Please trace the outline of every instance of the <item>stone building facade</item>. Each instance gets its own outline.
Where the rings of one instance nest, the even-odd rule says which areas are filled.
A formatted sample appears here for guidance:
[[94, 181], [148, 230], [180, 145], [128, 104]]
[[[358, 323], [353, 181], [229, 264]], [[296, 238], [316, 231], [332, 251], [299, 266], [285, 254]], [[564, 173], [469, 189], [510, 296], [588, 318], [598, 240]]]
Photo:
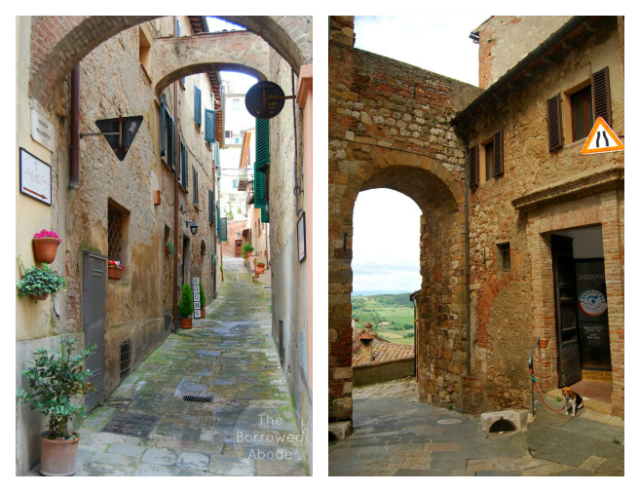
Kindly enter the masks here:
[[[17, 388], [25, 383], [19, 371], [27, 368], [33, 351], [40, 349], [56, 350], [63, 336], [73, 335], [84, 345], [88, 299], [92, 296], [83, 280], [83, 257], [90, 254], [106, 258], [114, 254], [127, 266], [121, 281], [106, 280], [104, 332], [104, 368], [102, 396], [107, 397], [123, 379], [122, 343], [128, 342], [130, 357], [126, 371], [134, 371], [170, 333], [177, 321], [173, 305], [182, 284], [199, 275], [209, 301], [213, 301], [220, 286], [221, 234], [217, 217], [219, 197], [216, 175], [218, 152], [207, 131], [207, 110], [220, 110], [219, 70], [244, 70], [262, 80], [276, 78], [281, 64], [298, 75], [304, 63], [312, 63], [309, 17], [226, 18], [247, 27], [249, 31], [206, 33], [204, 17], [179, 16], [175, 17], [23, 17], [17, 18], [17, 92], [16, 185], [19, 190], [20, 148], [52, 167], [52, 200], [51, 207], [17, 192], [16, 201], [18, 213], [17, 252], [27, 268], [33, 265], [32, 236], [42, 229], [55, 230], [63, 240], [52, 268], [65, 276], [70, 289], [37, 304], [27, 298], [16, 300]], [[120, 161], [102, 136], [82, 138], [79, 142], [79, 173], [75, 182], [69, 154], [73, 153], [71, 119], [71, 71], [79, 63], [79, 133], [98, 133], [95, 120], [141, 114], [143, 121], [125, 158]], [[17, 474], [26, 474], [39, 460], [39, 432], [45, 427], [42, 417], [20, 405], [17, 409]], [[56, 147], [49, 149], [31, 137], [32, 111], [51, 124]], [[310, 404], [298, 416], [310, 450]], [[273, 121], [284, 137], [293, 139], [292, 122]], [[273, 155], [270, 168], [291, 167], [290, 162]], [[222, 143], [223, 118], [216, 118], [215, 141]], [[297, 272], [296, 282], [302, 292], [306, 289], [303, 273]], [[198, 233], [193, 236], [186, 222], [196, 222]], [[292, 180], [279, 185], [293, 193]], [[304, 318], [294, 332], [308, 328]], [[22, 277], [20, 264], [16, 268], [16, 281]], [[294, 298], [291, 302], [296, 311], [303, 311]], [[164, 246], [168, 241], [175, 250], [175, 256]]]
[[[623, 301], [623, 153], [580, 156], [584, 138], [570, 140], [572, 94], [588, 86], [592, 74], [607, 66], [613, 130], [624, 137], [622, 76], [623, 68], [619, 31], [623, 23], [615, 18], [490, 18], [475, 32], [480, 44], [480, 88], [354, 48], [353, 17], [331, 17], [329, 55], [329, 420], [336, 436], [349, 434], [352, 410], [351, 327], [351, 249], [353, 205], [360, 190], [389, 187], [412, 198], [422, 208], [420, 269], [423, 280], [418, 303], [417, 355], [417, 390], [422, 401], [470, 412], [529, 406], [531, 380], [525, 363], [536, 339], [540, 337], [534, 367], [544, 389], [555, 387], [562, 378], [557, 368], [555, 309], [550, 234], [554, 230], [593, 251], [592, 239], [601, 227], [606, 277], [613, 387], [612, 414], [623, 415], [622, 305]], [[560, 122], [566, 129], [563, 147], [549, 152], [547, 101], [558, 94], [566, 117]], [[570, 231], [587, 225], [590, 230]]]

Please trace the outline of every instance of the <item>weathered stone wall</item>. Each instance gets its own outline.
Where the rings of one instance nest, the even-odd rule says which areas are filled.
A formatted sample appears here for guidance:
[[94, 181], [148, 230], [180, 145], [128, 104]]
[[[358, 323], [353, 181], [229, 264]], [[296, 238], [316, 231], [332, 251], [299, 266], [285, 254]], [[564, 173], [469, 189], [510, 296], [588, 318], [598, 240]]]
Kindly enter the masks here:
[[525, 56], [532, 51], [572, 17], [570, 16], [492, 16], [479, 27], [479, 86], [483, 89], [487, 89]]
[[[483, 143], [499, 129], [504, 129], [504, 176], [487, 181], [482, 175], [480, 186], [470, 192], [470, 256], [472, 313], [471, 326], [473, 345], [472, 358], [473, 374], [483, 377], [487, 409], [497, 409], [514, 406], [528, 406], [530, 381], [525, 362], [536, 336], [541, 336], [541, 358], [535, 361], [545, 388], [551, 388], [557, 383], [554, 305], [549, 235], [554, 230], [602, 224], [605, 245], [612, 241], [611, 249], [605, 254], [610, 327], [614, 372], [614, 413], [622, 411], [622, 376], [624, 364], [621, 351], [623, 337], [622, 306], [623, 195], [613, 193], [609, 206], [595, 184], [609, 180], [607, 173], [624, 166], [624, 152], [585, 156], [579, 155], [585, 140], [572, 143], [570, 118], [564, 124], [565, 146], [557, 152], [549, 153], [546, 117], [546, 102], [548, 98], [571, 89], [588, 80], [592, 73], [609, 66], [613, 128], [619, 136], [624, 134], [624, 87], [616, 19], [612, 18], [604, 23], [599, 31], [574, 48], [561, 60], [545, 66], [476, 119], [471, 128], [469, 146]], [[496, 243], [510, 242], [511, 272], [499, 272]], [[546, 194], [548, 203], [516, 208], [512, 201], [521, 197], [532, 197], [534, 192]], [[508, 25], [508, 20], [493, 18], [487, 25]], [[549, 19], [553, 31], [565, 18]], [[617, 173], [610, 180], [610, 187], [621, 186]], [[506, 30], [503, 43], [508, 46], [512, 35]], [[585, 201], [576, 198], [590, 195], [598, 195]], [[542, 217], [547, 217], [548, 225], [541, 225]], [[610, 232], [605, 231], [605, 222], [610, 224]], [[609, 211], [609, 220], [605, 219], [605, 209]]]
[[[353, 48], [343, 40], [330, 43], [329, 146], [329, 413], [331, 422], [350, 421], [352, 411], [351, 314], [353, 206], [359, 191], [376, 188], [389, 188], [404, 193], [415, 201], [423, 211], [421, 246], [421, 273], [423, 278], [417, 337], [419, 366], [418, 386], [421, 399], [442, 405], [451, 403], [461, 408], [461, 377], [466, 350], [465, 319], [464, 187], [465, 171], [465, 145], [450, 126], [450, 119], [481, 92], [477, 88], [400, 62]], [[349, 18], [339, 22], [333, 19], [331, 28], [349, 35]]]

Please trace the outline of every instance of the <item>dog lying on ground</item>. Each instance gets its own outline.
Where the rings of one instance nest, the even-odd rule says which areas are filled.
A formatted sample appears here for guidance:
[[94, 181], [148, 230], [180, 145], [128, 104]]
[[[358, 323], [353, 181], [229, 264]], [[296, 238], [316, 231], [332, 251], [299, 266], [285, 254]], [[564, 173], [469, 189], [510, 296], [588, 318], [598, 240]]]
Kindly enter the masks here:
[[562, 388], [562, 393], [564, 400], [565, 415], [569, 415], [569, 412], [572, 408], [573, 412], [573, 417], [577, 416], [576, 415], [576, 410], [584, 407], [582, 397], [571, 389], [571, 388], [567, 386]]

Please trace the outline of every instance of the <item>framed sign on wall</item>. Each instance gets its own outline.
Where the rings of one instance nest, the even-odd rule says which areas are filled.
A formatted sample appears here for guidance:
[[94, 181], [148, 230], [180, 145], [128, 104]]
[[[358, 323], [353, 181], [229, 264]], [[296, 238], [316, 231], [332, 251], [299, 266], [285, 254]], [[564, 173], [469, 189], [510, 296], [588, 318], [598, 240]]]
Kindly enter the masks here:
[[52, 202], [52, 167], [36, 157], [24, 149], [20, 147], [20, 192], [45, 204], [51, 206]]
[[299, 259], [299, 263], [306, 259], [306, 231], [305, 216], [305, 212], [302, 212], [302, 215], [298, 221], [297, 226], [298, 253]]

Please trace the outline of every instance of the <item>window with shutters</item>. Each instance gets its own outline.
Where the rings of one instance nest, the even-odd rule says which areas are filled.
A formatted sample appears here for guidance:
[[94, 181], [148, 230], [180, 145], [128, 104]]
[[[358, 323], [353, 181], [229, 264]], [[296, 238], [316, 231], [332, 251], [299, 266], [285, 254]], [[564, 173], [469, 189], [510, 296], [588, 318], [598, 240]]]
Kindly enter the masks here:
[[174, 159], [175, 155], [174, 148], [175, 137], [174, 120], [167, 107], [165, 95], [164, 94], [161, 101], [160, 114], [160, 153], [161, 159], [174, 171]]
[[502, 175], [504, 171], [503, 154], [503, 130], [497, 130], [491, 137], [480, 144], [477, 151], [477, 163], [476, 180], [478, 185], [486, 182]]
[[215, 219], [216, 215], [215, 210], [215, 198], [214, 193], [212, 190], [208, 190], [208, 219], [211, 224], [215, 224]]
[[187, 148], [182, 140], [180, 140], [180, 172], [179, 181], [186, 193], [188, 193], [188, 152]]
[[573, 141], [577, 141], [587, 137], [593, 125], [593, 116], [591, 87], [590, 85], [570, 96], [572, 129]]
[[216, 140], [216, 114], [213, 110], [205, 109], [205, 141], [213, 144]]
[[255, 167], [259, 170], [265, 172], [270, 160], [269, 137], [269, 120], [260, 119], [256, 119], [256, 160]]
[[493, 179], [494, 175], [494, 144], [492, 140], [485, 145], [484, 146], [484, 151], [485, 171], [486, 181]]

